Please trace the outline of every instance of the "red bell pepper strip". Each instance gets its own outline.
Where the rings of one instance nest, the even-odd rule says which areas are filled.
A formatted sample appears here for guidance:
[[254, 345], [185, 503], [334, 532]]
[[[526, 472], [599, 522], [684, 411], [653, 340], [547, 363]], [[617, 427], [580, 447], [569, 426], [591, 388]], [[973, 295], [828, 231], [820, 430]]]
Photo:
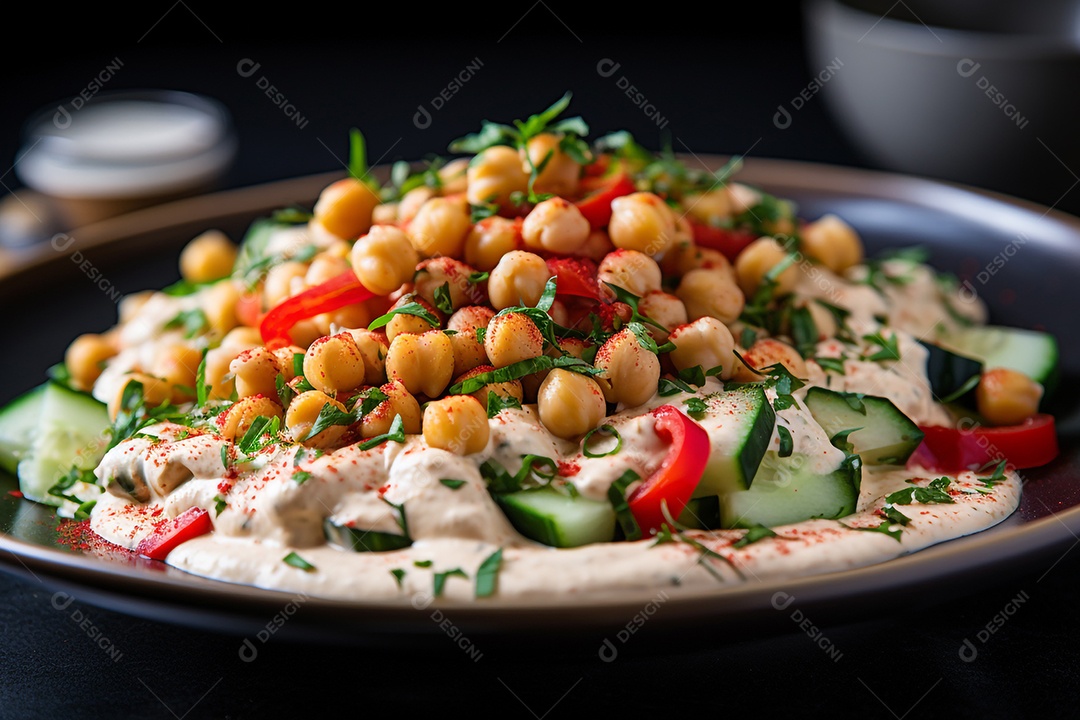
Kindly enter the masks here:
[[747, 230], [718, 228], [710, 225], [690, 220], [694, 241], [696, 245], [717, 250], [726, 256], [729, 260], [734, 261], [740, 252], [759, 236]]
[[188, 510], [176, 517], [160, 524], [147, 536], [141, 540], [136, 549], [137, 554], [153, 560], [165, 560], [169, 553], [179, 545], [187, 541], [211, 532], [214, 528], [208, 510], [196, 507]]
[[260, 294], [256, 292], [245, 292], [240, 296], [236, 306], [236, 315], [241, 324], [248, 327], [259, 327], [261, 321], [264, 315], [262, 311], [261, 298]]
[[1058, 447], [1054, 418], [1046, 414], [1038, 414], [1017, 425], [996, 427], [984, 427], [974, 422], [966, 426], [963, 420], [958, 427], [925, 426], [920, 428], [924, 433], [924, 440], [908, 460], [908, 467], [922, 467], [934, 471], [950, 473], [982, 469], [1006, 459], [1008, 469], [1020, 469], [1036, 467], [1047, 464], [1058, 455]]
[[597, 267], [594, 262], [586, 258], [553, 257], [546, 260], [549, 270], [557, 279], [556, 290], [556, 296], [565, 295], [588, 298], [595, 301], [601, 301], [597, 276]]
[[306, 319], [372, 298], [376, 295], [364, 286], [352, 271], [347, 271], [282, 302], [269, 311], [262, 320], [259, 327], [264, 344], [271, 350], [286, 346], [292, 343], [290, 332], [295, 324]]
[[619, 197], [633, 193], [636, 189], [629, 175], [620, 168], [609, 175], [597, 178], [585, 177], [580, 184], [586, 195], [574, 204], [588, 221], [594, 230], [604, 228], [609, 224], [612, 213], [611, 202]]
[[665, 504], [669, 516], [676, 520], [685, 508], [700, 480], [708, 460], [711, 448], [708, 434], [703, 428], [672, 405], [663, 405], [650, 412], [655, 418], [655, 432], [660, 439], [668, 443], [668, 452], [660, 467], [631, 492], [627, 499], [630, 510], [641, 529], [644, 537], [655, 535], [668, 520], [663, 511]]

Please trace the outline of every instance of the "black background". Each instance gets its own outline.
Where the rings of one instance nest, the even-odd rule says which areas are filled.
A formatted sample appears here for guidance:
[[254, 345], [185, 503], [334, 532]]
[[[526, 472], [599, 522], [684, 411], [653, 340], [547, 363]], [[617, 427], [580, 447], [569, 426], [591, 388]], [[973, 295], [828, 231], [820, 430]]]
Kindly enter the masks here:
[[[476, 128], [480, 118], [504, 121], [534, 113], [571, 89], [571, 113], [585, 116], [596, 134], [626, 127], [652, 148], [663, 142], [656, 125], [616, 86], [619, 76], [630, 80], [665, 119], [675, 151], [735, 153], [862, 165], [867, 162], [844, 140], [819, 97], [807, 103], [785, 131], [772, 125], [773, 114], [810, 82], [798, 10], [794, 5], [706, 8], [554, 3], [423, 8], [414, 4], [374, 8], [369, 4], [299, 6], [289, 11], [261, 5], [164, 1], [125, 8], [100, 6], [22, 8], [30, 15], [3, 46], [6, 77], [1, 91], [0, 156], [4, 169], [15, 162], [21, 124], [31, 112], [71, 98], [116, 57], [124, 64], [106, 89], [160, 87], [207, 93], [223, 101], [233, 113], [241, 141], [237, 163], [222, 183], [232, 187], [338, 168], [352, 125], [365, 131], [373, 160], [412, 159], [443, 150], [448, 141]], [[629, 644], [616, 663], [602, 663], [593, 648], [514, 645], [491, 649], [480, 663], [471, 663], [453, 647], [421, 653], [268, 643], [253, 664], [239, 660], [240, 638], [128, 617], [77, 602], [62, 613], [51, 606], [52, 590], [31, 580], [0, 575], [0, 717], [277, 717], [325, 710], [352, 715], [565, 717], [609, 715], [850, 715], [889, 718], [1072, 715], [1080, 693], [1077, 611], [1079, 554], [1043, 557], [1022, 576], [988, 580], [991, 588], [961, 599], [915, 598], [911, 609], [867, 623], [827, 627], [824, 633], [843, 656], [836, 663], [793, 624], [788, 635], [737, 641], [667, 642], [661, 637]], [[484, 64], [423, 130], [413, 126], [412, 117], [476, 57]], [[963, 662], [958, 651], [1022, 592], [1031, 598], [979, 647], [976, 662]], [[255, 86], [265, 75], [309, 121], [301, 130]], [[124, 654], [114, 663], [71, 619], [77, 608]], [[261, 64], [256, 76], [243, 78], [235, 68], [246, 57]], [[600, 77], [596, 64], [605, 58], [621, 64], [614, 76]], [[17, 184], [11, 171], [0, 177], [9, 188]]]

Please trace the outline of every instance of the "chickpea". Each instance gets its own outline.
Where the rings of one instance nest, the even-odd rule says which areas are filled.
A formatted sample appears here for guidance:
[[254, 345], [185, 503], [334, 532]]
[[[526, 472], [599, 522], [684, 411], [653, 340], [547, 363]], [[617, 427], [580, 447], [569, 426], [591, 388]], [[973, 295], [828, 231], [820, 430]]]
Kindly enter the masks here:
[[663, 331], [651, 325], [646, 325], [646, 329], [659, 344], [667, 340], [670, 330], [687, 323], [689, 320], [686, 307], [678, 297], [658, 290], [644, 294], [639, 303], [639, 312], [643, 315], [664, 326], [667, 330]]
[[380, 201], [376, 190], [361, 180], [350, 177], [333, 183], [323, 190], [314, 207], [314, 222], [333, 235], [342, 239], [353, 239], [367, 232], [371, 225], [373, 212]]
[[596, 262], [600, 262], [606, 255], [616, 249], [606, 231], [602, 230], [592, 230], [583, 244], [576, 250], [572, 254], [576, 256], [588, 258]]
[[303, 320], [296, 323], [289, 332], [289, 336], [292, 343], [306, 348], [318, 339], [326, 334], [322, 326], [313, 319]]
[[293, 440], [309, 447], [328, 448], [337, 444], [345, 433], [346, 428], [338, 425], [328, 427], [311, 438], [307, 437], [324, 406], [330, 404], [342, 412], [346, 412], [346, 406], [317, 389], [301, 393], [292, 399], [285, 414], [285, 426]]
[[276, 378], [281, 372], [280, 364], [276, 355], [264, 347], [260, 346], [243, 351], [230, 362], [229, 369], [234, 376], [235, 380], [237, 395], [242, 398], [258, 395], [273, 397], [276, 393]]
[[976, 399], [978, 412], [992, 425], [1017, 425], [1037, 413], [1043, 393], [1043, 387], [1018, 371], [1004, 368], [995, 368], [984, 371], [976, 391]]
[[438, 397], [449, 384], [453, 376], [453, 348], [449, 337], [440, 330], [434, 330], [418, 335], [406, 334], [395, 337], [390, 345], [385, 363], [388, 378], [398, 381], [412, 394], [423, 394], [432, 398]]
[[377, 295], [386, 295], [396, 290], [411, 279], [420, 257], [405, 232], [396, 227], [385, 225], [376, 225], [371, 227], [370, 231], [356, 242], [351, 253], [352, 268], [362, 284]]
[[[521, 380], [512, 380], [504, 382], [488, 383], [471, 394], [486, 410], [490, 392], [503, 399], [512, 397], [521, 402], [525, 401]], [[481, 374], [496, 370], [492, 365], [479, 365], [455, 378], [454, 385]]]
[[398, 215], [399, 203], [383, 203], [376, 206], [373, 211], [372, 220], [372, 225], [395, 225], [398, 221]]
[[499, 368], [524, 360], [539, 357], [543, 351], [543, 338], [538, 328], [528, 316], [518, 313], [511, 313], [504, 315], [497, 315], [491, 321], [485, 334], [484, 346], [487, 356], [494, 367]]
[[384, 333], [363, 329], [346, 330], [353, 338], [364, 364], [364, 378], [362, 384], [376, 386], [386, 383], [385, 361], [389, 348], [389, 344]]
[[240, 322], [236, 315], [236, 309], [240, 296], [240, 291], [233, 281], [225, 280], [214, 284], [201, 292], [200, 297], [200, 306], [204, 313], [210, 330], [220, 337], [238, 326]]
[[710, 224], [731, 218], [731, 198], [726, 185], [715, 189], [700, 193], [694, 193], [684, 197], [682, 203], [687, 215], [699, 222], [705, 224]]
[[360, 327], [367, 326], [373, 318], [366, 304], [362, 302], [348, 305], [328, 313], [324, 313], [314, 316], [311, 320], [319, 330], [320, 335], [336, 334], [338, 329], [349, 327]]
[[271, 419], [275, 417], [281, 419], [283, 415], [283, 408], [278, 403], [265, 396], [257, 395], [242, 398], [232, 405], [215, 419], [219, 434], [229, 440], [243, 438], [257, 418], [262, 417]]
[[523, 162], [523, 171], [529, 175], [534, 167], [538, 167], [547, 159], [543, 169], [538, 175], [534, 183], [535, 192], [545, 194], [549, 193], [560, 196], [571, 196], [577, 191], [582, 167], [569, 155], [560, 148], [561, 136], [551, 133], [541, 133], [528, 140], [525, 151], [528, 160]]
[[401, 416], [404, 432], [408, 434], [417, 434], [421, 432], [422, 422], [421, 409], [415, 397], [398, 381], [392, 380], [380, 387], [380, 391], [389, 398], [379, 404], [376, 408], [362, 418], [361, 425], [362, 438], [370, 438], [389, 432], [395, 416]]
[[655, 194], [646, 192], [638, 192], [612, 200], [612, 215], [608, 229], [611, 240], [616, 247], [640, 251], [650, 255], [657, 255], [664, 252], [673, 242], [676, 232], [675, 216], [663, 200]]
[[801, 232], [801, 249], [809, 257], [817, 260], [837, 274], [842, 274], [845, 270], [861, 263], [863, 259], [863, 248], [861, 240], [853, 228], [837, 216], [829, 214], [807, 225]]
[[329, 250], [318, 254], [313, 259], [304, 277], [305, 285], [314, 286], [323, 283], [350, 270], [350, 263], [346, 258], [334, 254]]
[[[752, 296], [763, 283], [767, 274], [776, 266], [787, 258], [788, 253], [773, 237], [762, 237], [747, 246], [735, 260], [735, 270], [739, 286], [747, 296]], [[782, 295], [793, 292], [800, 273], [795, 265], [791, 265], [782, 271], [775, 279], [775, 295]]]
[[707, 371], [717, 367], [721, 367], [720, 377], [725, 380], [732, 378], [740, 364], [734, 353], [735, 341], [728, 327], [717, 319], [710, 317], [702, 317], [686, 325], [679, 326], [670, 332], [669, 341], [677, 346], [669, 355], [676, 368], [682, 370], [698, 366]]
[[[292, 381], [296, 376], [295, 358], [297, 354], [303, 356], [306, 350], [298, 346], [293, 345], [278, 348], [271, 352], [273, 356], [279, 372], [286, 383]], [[276, 390], [276, 381], [275, 383], [275, 392]]]
[[[755, 369], [761, 370], [775, 364], [782, 364], [790, 373], [799, 378], [807, 378], [807, 370], [804, 360], [795, 348], [781, 341], [770, 338], [764, 338], [756, 341], [746, 352], [743, 357], [748, 364]], [[753, 382], [762, 380], [762, 376], [753, 372], [742, 363], [738, 363], [733, 379], [740, 382]]]
[[287, 261], [273, 267], [267, 272], [263, 287], [264, 307], [271, 308], [305, 289], [304, 278], [307, 272], [307, 268], [305, 264], [294, 261]]
[[600, 377], [607, 381], [603, 391], [608, 402], [621, 403], [627, 407], [636, 407], [646, 402], [656, 394], [658, 381], [660, 376], [660, 362], [656, 355], [642, 347], [636, 336], [631, 330], [624, 328], [610, 337], [597, 352], [595, 366], [605, 371]]
[[401, 199], [398, 205], [397, 218], [398, 222], [407, 223], [412, 220], [416, 216], [420, 209], [427, 201], [436, 196], [435, 191], [431, 188], [424, 186], [420, 186], [408, 191]]
[[458, 158], [448, 163], [437, 171], [442, 185], [442, 192], [447, 195], [451, 194], [464, 193], [467, 191], [467, 172], [470, 161], [466, 158]]
[[465, 199], [459, 196], [453, 198], [435, 197], [427, 201], [420, 209], [409, 225], [408, 233], [414, 247], [424, 258], [439, 255], [453, 257], [462, 255], [466, 238], [471, 228], [471, 211]]
[[606, 405], [603, 392], [599, 384], [590, 377], [558, 368], [551, 371], [540, 386], [537, 398], [537, 409], [541, 422], [553, 435], [565, 439], [574, 439], [596, 427], [606, 415]]
[[745, 295], [727, 273], [718, 270], [696, 269], [684, 275], [675, 294], [684, 302], [688, 317], [693, 320], [702, 317], [713, 317], [726, 324], [731, 324], [740, 316], [745, 304]]
[[152, 374], [168, 383], [173, 389], [174, 398], [186, 400], [193, 400], [194, 396], [183, 388], [193, 388], [196, 384], [197, 371], [202, 359], [202, 351], [186, 342], [178, 342], [159, 347], [155, 355], [154, 362], [151, 369]]
[[[427, 332], [433, 329], [432, 324], [419, 316], [403, 313], [399, 313], [394, 315], [385, 327], [388, 342], [392, 342], [397, 336], [405, 334], [419, 334]], [[433, 316], [439, 319], [440, 313], [422, 297], [411, 294], [405, 294], [400, 297], [390, 309], [395, 309], [414, 302], [419, 304]]]
[[112, 344], [100, 335], [94, 334], [83, 334], [76, 338], [68, 348], [65, 354], [65, 364], [71, 376], [73, 384], [80, 389], [89, 391], [92, 387], [102, 372], [104, 364], [117, 354]]
[[[660, 290], [662, 279], [660, 267], [650, 256], [635, 250], [618, 249], [604, 256], [598, 268], [598, 278], [601, 283], [609, 283], [640, 297], [650, 292]], [[604, 292], [614, 295], [607, 287], [602, 285]]]
[[521, 235], [522, 227], [520, 222], [494, 216], [485, 219], [475, 225], [467, 237], [464, 249], [465, 262], [481, 271], [488, 272], [494, 268], [506, 253], [522, 248], [523, 242]]
[[591, 228], [589, 223], [575, 205], [560, 197], [553, 197], [539, 203], [527, 214], [522, 227], [522, 234], [526, 246], [532, 249], [564, 254], [573, 253], [583, 245], [590, 234]]
[[239, 351], [223, 345], [216, 348], [209, 349], [206, 356], [206, 364], [205, 379], [210, 388], [208, 398], [221, 400], [230, 398], [235, 390], [235, 382], [230, 370], [230, 363]]
[[511, 251], [504, 256], [490, 273], [488, 284], [488, 292], [492, 306], [498, 310], [521, 305], [535, 307], [539, 301], [547, 281], [552, 275], [544, 259], [532, 253], [523, 251]]
[[121, 407], [123, 397], [126, 387], [135, 381], [142, 385], [142, 395], [146, 405], [151, 408], [173, 400], [173, 390], [170, 384], [163, 380], [147, 374], [134, 371], [127, 376], [116, 394], [108, 404], [107, 408], [111, 419], [115, 420]]
[[524, 193], [527, 189], [529, 173], [523, 169], [521, 160], [516, 150], [506, 146], [495, 146], [485, 150], [479, 154], [469, 163], [467, 171], [467, 188], [466, 195], [468, 202], [474, 205], [481, 205], [493, 202], [504, 208], [511, 207], [510, 197], [513, 193], [520, 192]]
[[222, 339], [220, 346], [229, 348], [233, 350], [235, 354], [242, 350], [261, 345], [262, 339], [258, 329], [245, 326], [241, 326], [229, 331]]
[[179, 264], [182, 277], [189, 282], [202, 283], [220, 279], [231, 274], [237, 255], [237, 248], [224, 233], [218, 230], [208, 230], [190, 241], [181, 252]]
[[476, 367], [488, 362], [484, 344], [477, 339], [477, 328], [486, 328], [495, 312], [486, 306], [469, 306], [456, 311], [447, 321], [447, 329], [456, 331], [450, 338], [454, 355], [454, 375], [459, 376]]
[[425, 441], [429, 447], [446, 450], [459, 455], [467, 455], [481, 452], [487, 446], [490, 434], [490, 430], [485, 406], [480, 404], [475, 398], [467, 395], [458, 395], [445, 398], [429, 403], [423, 413], [423, 433]]
[[456, 309], [469, 305], [478, 305], [486, 299], [481, 285], [469, 282], [469, 278], [476, 270], [463, 262], [447, 257], [439, 257], [423, 261], [418, 265], [413, 279], [415, 292], [430, 303], [435, 305], [435, 290], [445, 285], [449, 292], [452, 307]]
[[336, 335], [320, 338], [311, 344], [305, 355], [303, 363], [304, 375], [313, 387], [331, 396], [335, 396], [339, 392], [358, 388], [365, 380], [365, 363], [351, 334], [342, 332]]

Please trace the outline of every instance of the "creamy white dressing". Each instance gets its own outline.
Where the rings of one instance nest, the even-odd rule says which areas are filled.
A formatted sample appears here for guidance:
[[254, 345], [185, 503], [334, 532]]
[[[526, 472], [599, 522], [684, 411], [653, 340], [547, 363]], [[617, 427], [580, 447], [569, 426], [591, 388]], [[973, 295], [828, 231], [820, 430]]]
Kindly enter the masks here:
[[[629, 469], [646, 478], [661, 465], [669, 449], [656, 435], [650, 410], [668, 403], [684, 409], [689, 395], [677, 394], [621, 411], [604, 420], [623, 438], [620, 453], [586, 458], [579, 444], [554, 437], [541, 425], [534, 406], [504, 410], [489, 421], [491, 438], [483, 451], [464, 457], [427, 446], [419, 435], [362, 452], [356, 444], [326, 454], [297, 456], [298, 446], [273, 446], [228, 469], [222, 462], [223, 438], [166, 423], [144, 431], [159, 437], [127, 440], [109, 451], [95, 473], [109, 489], [92, 510], [92, 528], [108, 540], [131, 550], [160, 522], [195, 507], [208, 510], [214, 522], [214, 533], [181, 544], [168, 557], [169, 564], [192, 573], [227, 581], [346, 600], [403, 600], [431, 591], [434, 574], [460, 568], [469, 578], [448, 577], [444, 595], [461, 600], [473, 597], [473, 580], [482, 561], [502, 547], [499, 596], [572, 600], [591, 592], [659, 588], [675, 592], [721, 582], [726, 585], [844, 570], [877, 563], [992, 526], [1007, 517], [1019, 504], [1020, 481], [1013, 473], [989, 489], [971, 473], [962, 473], [949, 487], [954, 503], [902, 506], [910, 521], [897, 538], [860, 529], [880, 526], [885, 495], [939, 475], [901, 468], [864, 468], [857, 512], [840, 520], [812, 520], [774, 528], [778, 536], [735, 549], [743, 530], [685, 532], [726, 559], [703, 559], [699, 548], [687, 542], [619, 542], [556, 550], [521, 537], [492, 498], [478, 467], [490, 458], [514, 473], [528, 454], [555, 459], [563, 476], [586, 498], [606, 502], [610, 484]], [[925, 372], [926, 350], [915, 340], [931, 332], [955, 328], [955, 320], [943, 305], [952, 299], [928, 269], [898, 261], [886, 271], [910, 278], [879, 290], [860, 282], [859, 269], [847, 280], [816, 266], [804, 271], [797, 292], [851, 310], [846, 322], [853, 336], [896, 333], [901, 361], [875, 362], [860, 357], [867, 345], [852, 346], [832, 339], [818, 343], [817, 356], [844, 359], [845, 374], [826, 371], [808, 359], [808, 386], [793, 393], [798, 405], [777, 411], [777, 423], [791, 432], [794, 452], [809, 459], [808, 471], [825, 476], [840, 467], [846, 455], [835, 447], [801, 402], [810, 386], [885, 396], [918, 424], [946, 424], [949, 414], [934, 401]], [[114, 396], [127, 372], [147, 364], [167, 320], [198, 304], [197, 296], [175, 299], [157, 293], [119, 333], [125, 349], [112, 361], [94, 390], [105, 401]], [[399, 551], [358, 553], [328, 545], [322, 528], [326, 519], [341, 526], [397, 535], [401, 518], [395, 508], [403, 508], [413, 545]], [[727, 408], [714, 405], [699, 421], [714, 447], [728, 446], [736, 427]], [[135, 504], [119, 488], [118, 478], [138, 483], [147, 501]], [[273, 237], [272, 244], [283, 249], [309, 239], [296, 230]], [[953, 303], [960, 313], [977, 320], [985, 318], [982, 305]], [[282, 561], [292, 551], [316, 567], [307, 572]], [[724, 389], [711, 377], [696, 395], [707, 399]], [[780, 450], [779, 430], [773, 429], [769, 450]]]

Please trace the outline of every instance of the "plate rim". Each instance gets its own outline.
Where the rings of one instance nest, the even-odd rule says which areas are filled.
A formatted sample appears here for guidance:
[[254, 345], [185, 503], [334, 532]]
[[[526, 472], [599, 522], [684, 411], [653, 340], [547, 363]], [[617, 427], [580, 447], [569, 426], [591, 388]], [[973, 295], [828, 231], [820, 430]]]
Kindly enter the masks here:
[[[914, 584], [941, 581], [944, 575], [961, 575], [990, 566], [1002, 566], [1041, 553], [1049, 553], [1071, 541], [1080, 545], [1080, 504], [1006, 529], [997, 526], [890, 560], [846, 570], [787, 579], [744, 583], [720, 588], [708, 586], [675, 594], [669, 601], [680, 607], [680, 613], [666, 613], [669, 623], [693, 621], [760, 609], [763, 601], [781, 590], [799, 598], [802, 607], [853, 594], [878, 594]], [[31, 543], [0, 533], [0, 570], [44, 575], [55, 584], [74, 583], [100, 592], [120, 594], [129, 600], [186, 604], [195, 599], [221, 613], [242, 602], [248, 610], [272, 611], [297, 593], [224, 582], [179, 572], [151, 572]], [[1033, 214], [1080, 239], [1080, 218], [1033, 202], [969, 186], [910, 175], [836, 165], [770, 158], [747, 158], [739, 180], [768, 187], [798, 187], [856, 197], [880, 197], [935, 208], [956, 215], [956, 207], [950, 200], [959, 194]], [[161, 232], [194, 220], [205, 226], [221, 218], [256, 214], [297, 202], [310, 202], [321, 188], [344, 175], [329, 171], [197, 196], [142, 210], [69, 231], [75, 242], [67, 249], [84, 251], [133, 240], [142, 233]], [[480, 601], [439, 600], [435, 605], [471, 631], [516, 629], [523, 620], [549, 629], [618, 624], [658, 594], [659, 587], [632, 592], [600, 592], [560, 599], [497, 598]], [[370, 621], [370, 614], [414, 625], [418, 610], [406, 601], [335, 600], [311, 597], [304, 602], [335, 619], [354, 614], [368, 632], [380, 632]], [[0, 281], [30, 274], [66, 255], [49, 251], [46, 243], [0, 274]], [[716, 169], [729, 159], [720, 155], [692, 156]], [[414, 629], [424, 633], [441, 632], [427, 620]], [[389, 632], [401, 632], [402, 628], [394, 623]], [[955, 566], [957, 558], [969, 559]]]

